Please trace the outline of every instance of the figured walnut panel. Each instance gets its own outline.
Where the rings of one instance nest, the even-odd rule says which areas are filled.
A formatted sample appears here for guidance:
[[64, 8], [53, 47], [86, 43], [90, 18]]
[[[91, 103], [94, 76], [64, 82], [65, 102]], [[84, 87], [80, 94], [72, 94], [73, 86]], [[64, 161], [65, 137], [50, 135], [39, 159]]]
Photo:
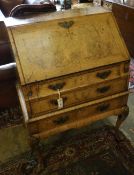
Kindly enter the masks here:
[[94, 84], [99, 83], [117, 78], [118, 78], [127, 74], [129, 69], [129, 62], [121, 62], [123, 63], [114, 64], [102, 67], [96, 69], [92, 69], [90, 70], [77, 73], [52, 79], [46, 81], [36, 82], [26, 85], [22, 86], [22, 90], [26, 101], [44, 97], [57, 94], [57, 89], [61, 90], [62, 91], [68, 91], [75, 89], [77, 86], [77, 88], [85, 86], [89, 86]]
[[51, 21], [40, 22], [28, 25], [13, 27], [11, 30], [13, 40], [12, 43], [14, 50], [14, 54], [16, 58], [21, 84], [25, 84], [37, 81], [44, 80], [64, 75], [81, 71], [97, 67], [128, 60], [129, 55], [122, 39], [118, 30], [118, 28], [112, 13], [97, 14], [63, 19]]
[[40, 134], [41, 132], [45, 132], [53, 130], [56, 132], [56, 129], [60, 128], [62, 126], [66, 127], [66, 129], [69, 129], [72, 123], [78, 124], [78, 120], [80, 124], [81, 122], [81, 120], [85, 120], [88, 118], [92, 121], [95, 115], [96, 118], [98, 114], [98, 116], [102, 113], [105, 117], [105, 113], [112, 111], [112, 114], [110, 115], [114, 114], [114, 110], [119, 109], [124, 106], [126, 105], [127, 96], [120, 96], [122, 97], [118, 97], [111, 99], [113, 100], [107, 100], [103, 102], [92, 105], [82, 108], [61, 114], [53, 116], [50, 118], [45, 118], [34, 122], [30, 122], [28, 125], [30, 132], [33, 135]]
[[[64, 107], [63, 109], [68, 107], [73, 106], [86, 102], [94, 100], [108, 96], [119, 93], [119, 92], [123, 92], [127, 91], [128, 87], [127, 83], [128, 81], [128, 76], [124, 76], [123, 78], [119, 78], [114, 80], [105, 82], [103, 83], [95, 84], [91, 86], [87, 86], [80, 88], [75, 88], [74, 90], [70, 91], [61, 91], [61, 98], [62, 98], [64, 103]], [[47, 96], [43, 98], [37, 98], [33, 100], [27, 101], [27, 107], [30, 119], [31, 118], [36, 117], [42, 115], [40, 114], [50, 113], [54, 111], [59, 110], [58, 107], [57, 99], [59, 98], [58, 91], [57, 94], [49, 96]]]

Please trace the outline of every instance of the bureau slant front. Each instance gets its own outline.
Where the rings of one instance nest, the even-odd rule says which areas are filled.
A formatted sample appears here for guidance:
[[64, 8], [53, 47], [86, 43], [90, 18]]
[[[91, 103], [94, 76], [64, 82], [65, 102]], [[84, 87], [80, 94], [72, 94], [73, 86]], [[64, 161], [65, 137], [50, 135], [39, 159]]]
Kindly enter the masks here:
[[116, 126], [118, 129], [122, 121], [127, 117], [128, 113], [127, 101], [128, 97], [129, 57], [130, 57], [125, 44], [123, 40], [112, 12], [107, 11], [101, 7], [88, 7], [90, 8], [69, 10], [64, 12], [56, 12], [52, 14], [48, 14], [44, 15], [40, 18], [35, 18], [34, 21], [30, 20], [26, 24], [25, 20], [16, 25], [8, 25], [8, 31], [14, 56], [17, 64], [18, 76], [18, 80], [17, 89], [25, 121], [31, 135], [37, 137], [43, 138], [53, 134], [67, 130], [71, 128], [75, 128], [83, 126], [95, 121], [100, 120], [112, 115], [114, 116], [118, 116]]

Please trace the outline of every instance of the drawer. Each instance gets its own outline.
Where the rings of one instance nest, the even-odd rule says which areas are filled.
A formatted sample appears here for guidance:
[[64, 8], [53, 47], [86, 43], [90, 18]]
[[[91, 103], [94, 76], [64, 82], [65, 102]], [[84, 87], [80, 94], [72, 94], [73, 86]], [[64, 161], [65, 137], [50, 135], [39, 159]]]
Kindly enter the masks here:
[[[61, 93], [60, 95], [63, 100], [64, 106], [63, 108], [67, 108], [68, 107], [73, 106], [86, 102], [94, 100], [108, 96], [121, 92], [127, 91], [128, 87], [128, 77], [126, 76], [122, 77], [124, 78], [119, 78], [101, 83], [95, 84], [96, 85], [87, 86], [75, 89], [76, 90], [66, 91], [61, 91]], [[46, 98], [40, 98], [31, 100], [27, 102], [26, 101], [28, 111], [30, 118], [35, 117], [42, 114], [48, 113], [54, 111], [59, 110], [58, 107], [57, 99], [59, 98], [59, 94], [57, 92], [57, 94], [49, 96]]]
[[35, 99], [45, 97], [51, 95], [57, 94], [57, 89], [59, 89], [63, 91], [74, 89], [77, 87], [88, 86], [92, 85], [96, 83], [105, 82], [103, 81], [114, 79], [124, 75], [125, 74], [127, 74], [129, 69], [129, 62], [120, 62], [122, 63], [114, 64], [113, 64], [109, 66], [100, 67], [99, 69], [93, 69], [88, 71], [84, 71], [79, 73], [72, 74], [67, 76], [63, 76], [56, 79], [52, 79], [47, 81], [37, 82], [23, 86], [22, 85], [22, 89], [25, 99], [28, 100]]
[[[67, 129], [70, 128], [71, 124], [77, 122], [75, 123], [79, 124], [81, 120], [85, 120], [88, 118], [92, 120], [99, 120], [99, 118], [97, 118], [97, 114], [99, 116], [101, 113], [104, 117], [105, 113], [112, 111], [111, 115], [115, 115], [115, 109], [119, 109], [126, 105], [127, 103], [128, 94], [123, 96], [118, 97], [108, 100], [106, 100], [102, 102], [91, 105], [73, 110], [68, 112], [62, 113], [64, 114], [59, 114], [54, 116], [46, 117], [42, 119], [29, 122], [28, 127], [32, 135], [35, 134], [43, 132], [46, 132], [50, 130], [55, 130], [63, 126]], [[109, 114], [108, 115], [109, 117]]]

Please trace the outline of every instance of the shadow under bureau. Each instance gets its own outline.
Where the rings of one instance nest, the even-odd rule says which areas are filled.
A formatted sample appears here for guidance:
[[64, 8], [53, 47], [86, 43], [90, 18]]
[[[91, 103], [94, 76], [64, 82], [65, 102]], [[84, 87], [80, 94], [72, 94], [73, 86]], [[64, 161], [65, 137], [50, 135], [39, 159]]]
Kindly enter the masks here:
[[62, 12], [58, 12], [47, 14], [33, 20], [24, 20], [15, 25], [6, 23], [14, 56], [17, 64], [18, 74], [18, 81], [17, 88], [24, 117], [26, 126], [27, 126], [31, 135], [36, 137], [43, 138], [53, 134], [67, 130], [71, 128], [75, 128], [80, 127], [112, 115], [118, 116], [116, 126], [119, 127], [123, 120], [127, 117], [128, 113], [127, 101], [128, 95], [129, 57], [130, 57], [117, 25], [115, 18], [111, 12], [101, 7], [89, 7], [89, 8], [69, 10]]

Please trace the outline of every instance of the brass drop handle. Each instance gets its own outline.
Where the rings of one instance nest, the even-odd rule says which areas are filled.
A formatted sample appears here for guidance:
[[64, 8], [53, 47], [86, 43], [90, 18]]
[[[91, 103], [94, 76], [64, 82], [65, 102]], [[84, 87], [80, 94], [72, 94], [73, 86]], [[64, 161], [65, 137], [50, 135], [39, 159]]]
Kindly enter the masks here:
[[56, 90], [56, 92], [59, 88], [59, 90], [63, 88], [64, 87], [66, 83], [64, 82], [60, 83], [58, 83], [49, 85], [48, 87], [49, 89]]
[[106, 111], [110, 106], [110, 104], [102, 104], [97, 107], [97, 111], [102, 112]]
[[99, 78], [104, 79], [108, 77], [111, 73], [111, 70], [108, 70], [103, 72], [99, 72], [95, 75]]
[[54, 124], [61, 125], [65, 123], [69, 120], [69, 116], [62, 116], [54, 120], [53, 121]]
[[60, 22], [58, 23], [60, 27], [65, 28], [63, 29], [68, 29], [74, 25], [74, 21], [62, 21], [64, 22]]
[[[51, 102], [50, 103], [53, 105], [57, 106], [58, 104], [57, 99], [53, 99], [49, 101]], [[66, 102], [67, 98], [68, 97], [64, 97], [62, 98], [64, 103]]]
[[105, 86], [103, 87], [97, 88], [97, 92], [100, 93], [106, 93], [108, 90], [109, 92], [110, 86]]

